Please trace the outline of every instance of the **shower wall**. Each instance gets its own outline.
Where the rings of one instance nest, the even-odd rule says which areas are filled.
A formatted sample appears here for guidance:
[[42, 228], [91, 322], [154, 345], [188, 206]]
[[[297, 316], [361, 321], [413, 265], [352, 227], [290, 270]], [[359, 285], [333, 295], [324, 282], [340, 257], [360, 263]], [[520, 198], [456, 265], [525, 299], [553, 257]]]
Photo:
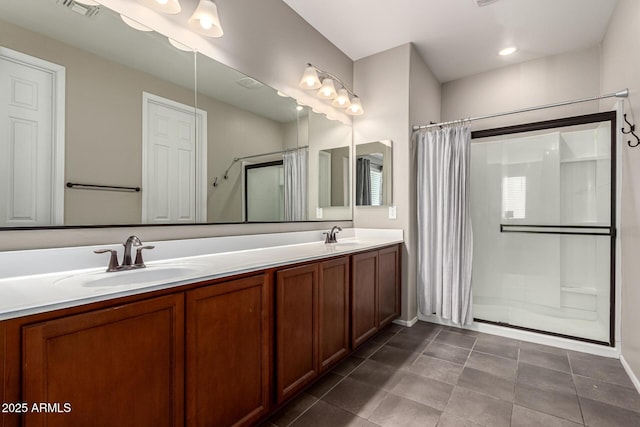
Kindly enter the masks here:
[[471, 201], [474, 238], [473, 285], [474, 318], [605, 343], [610, 341], [610, 257], [611, 183], [610, 138], [611, 130], [609, 122], [473, 140], [471, 152]]

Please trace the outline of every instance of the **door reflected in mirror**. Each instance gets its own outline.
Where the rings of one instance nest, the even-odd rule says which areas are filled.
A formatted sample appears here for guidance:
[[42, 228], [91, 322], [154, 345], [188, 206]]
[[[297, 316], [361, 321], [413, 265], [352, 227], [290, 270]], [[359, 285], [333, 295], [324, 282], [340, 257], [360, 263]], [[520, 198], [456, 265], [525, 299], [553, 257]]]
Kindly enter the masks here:
[[320, 150], [318, 159], [319, 161], [319, 191], [318, 193], [319, 207], [323, 208], [332, 207], [340, 207], [349, 205], [349, 152], [350, 147], [344, 146], [337, 148]]
[[382, 140], [374, 142], [356, 145], [356, 206], [386, 206], [392, 204], [392, 140]]

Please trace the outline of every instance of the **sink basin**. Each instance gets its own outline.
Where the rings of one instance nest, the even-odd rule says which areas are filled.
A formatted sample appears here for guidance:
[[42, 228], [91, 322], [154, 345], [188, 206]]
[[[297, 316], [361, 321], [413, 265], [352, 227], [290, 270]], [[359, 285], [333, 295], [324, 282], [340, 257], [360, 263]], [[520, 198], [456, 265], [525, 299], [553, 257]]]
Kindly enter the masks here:
[[91, 288], [129, 286], [135, 285], [140, 286], [156, 283], [172, 282], [196, 277], [202, 273], [203, 269], [192, 266], [148, 266], [147, 268], [108, 273], [102, 272], [83, 274], [66, 277], [58, 280], [55, 284], [65, 286], [77, 286]]

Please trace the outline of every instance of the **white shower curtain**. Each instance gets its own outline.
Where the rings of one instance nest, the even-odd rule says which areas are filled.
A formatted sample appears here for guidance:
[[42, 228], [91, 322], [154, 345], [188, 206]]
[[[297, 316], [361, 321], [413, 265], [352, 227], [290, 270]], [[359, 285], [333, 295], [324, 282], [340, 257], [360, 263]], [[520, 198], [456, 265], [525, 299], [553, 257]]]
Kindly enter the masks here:
[[287, 152], [283, 156], [284, 178], [284, 217], [286, 221], [305, 221], [307, 218], [307, 181], [308, 149], [305, 148]]
[[469, 189], [470, 143], [470, 129], [467, 123], [416, 132], [414, 139], [417, 168], [418, 269], [418, 295], [419, 311], [424, 315], [436, 315], [458, 324], [469, 324], [473, 321], [471, 296], [472, 242]]

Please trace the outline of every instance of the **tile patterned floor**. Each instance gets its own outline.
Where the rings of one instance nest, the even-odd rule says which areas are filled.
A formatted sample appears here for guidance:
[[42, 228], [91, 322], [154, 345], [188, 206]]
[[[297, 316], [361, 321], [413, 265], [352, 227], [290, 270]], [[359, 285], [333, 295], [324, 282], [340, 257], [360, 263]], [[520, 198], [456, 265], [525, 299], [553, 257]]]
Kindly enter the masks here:
[[359, 426], [410, 427], [536, 426], [555, 427], [588, 426], [597, 427], [640, 426], [640, 397], [618, 360], [612, 359], [422, 322], [410, 328], [391, 325], [342, 362], [327, 375], [269, 419], [263, 426], [324, 427]]

